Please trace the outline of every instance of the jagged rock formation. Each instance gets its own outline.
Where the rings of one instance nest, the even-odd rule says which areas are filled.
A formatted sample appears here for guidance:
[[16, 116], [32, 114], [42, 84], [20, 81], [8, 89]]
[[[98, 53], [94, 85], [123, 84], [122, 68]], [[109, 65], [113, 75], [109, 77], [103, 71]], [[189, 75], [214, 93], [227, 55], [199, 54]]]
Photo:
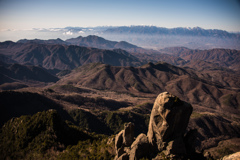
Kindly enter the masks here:
[[[194, 143], [197, 132], [196, 130], [190, 130], [184, 137], [189, 120], [191, 114], [193, 109], [190, 104], [180, 100], [179, 98], [167, 92], [162, 92], [164, 93], [159, 94], [155, 101], [151, 114], [150, 118], [149, 127], [147, 135], [142, 133], [133, 141], [132, 135], [134, 135], [133, 126], [131, 122], [125, 125], [125, 127], [116, 137], [115, 141], [116, 155], [115, 159], [118, 160], [128, 159], [133, 160], [144, 158], [151, 158], [160, 159], [159, 155], [160, 156], [163, 154], [170, 157], [185, 157], [190, 158], [195, 155]], [[128, 144], [133, 143], [130, 145]]]
[[124, 130], [120, 131], [116, 136], [115, 140], [116, 156], [117, 157], [123, 157], [121, 158], [125, 157], [125, 151], [126, 153], [125, 149], [126, 150], [125, 148], [129, 148], [133, 142], [134, 140], [134, 124], [130, 122], [124, 125]]
[[[162, 150], [170, 147], [172, 150], [171, 152], [181, 153], [185, 154], [186, 152], [185, 147], [183, 141], [183, 134], [184, 134], [189, 121], [190, 116], [192, 112], [192, 106], [189, 104], [180, 100], [179, 98], [173, 95], [166, 92], [165, 92], [161, 94], [160, 94], [156, 99], [151, 113], [148, 132], [147, 137], [148, 135], [148, 139], [152, 146], [157, 146], [158, 150], [159, 151], [163, 151]], [[176, 146], [176, 150], [174, 150], [175, 145], [179, 145], [180, 146]]]

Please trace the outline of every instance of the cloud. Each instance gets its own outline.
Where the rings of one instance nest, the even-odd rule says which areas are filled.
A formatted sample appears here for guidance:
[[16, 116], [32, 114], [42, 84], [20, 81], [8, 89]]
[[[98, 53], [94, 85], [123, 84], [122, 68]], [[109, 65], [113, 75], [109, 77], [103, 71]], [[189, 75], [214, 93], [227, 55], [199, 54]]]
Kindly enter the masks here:
[[61, 28], [33, 28], [30, 30], [41, 31], [47, 31], [54, 32], [65, 31], [67, 31]]
[[60, 28], [50, 28], [47, 30], [57, 32], [63, 30]]
[[73, 35], [73, 32], [69, 31], [65, 32], [64, 31], [63, 35]]
[[77, 33], [86, 33], [84, 31], [80, 31]]

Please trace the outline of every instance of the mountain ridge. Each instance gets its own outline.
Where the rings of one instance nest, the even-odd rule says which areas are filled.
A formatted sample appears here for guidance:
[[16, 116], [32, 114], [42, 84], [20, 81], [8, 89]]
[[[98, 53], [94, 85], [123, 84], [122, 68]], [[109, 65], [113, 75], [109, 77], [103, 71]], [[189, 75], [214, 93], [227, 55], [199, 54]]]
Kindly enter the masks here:
[[114, 50], [96, 49], [98, 48], [83, 47], [71, 45], [48, 44], [26, 43], [2, 42], [4, 43], [0, 43], [0, 54], [2, 54], [9, 57], [15, 61], [19, 63], [24, 64], [40, 65], [47, 69], [72, 69], [81, 65], [94, 62], [101, 62], [113, 65], [121, 66], [122, 65], [132, 65], [134, 66], [142, 63], [137, 58], [130, 54], [124, 51], [120, 52], [121, 51], [115, 52]]
[[194, 105], [201, 105], [206, 107], [211, 110], [212, 109], [220, 107], [221, 108], [229, 108], [229, 112], [234, 113], [240, 112], [235, 107], [239, 105], [240, 101], [238, 92], [240, 87], [240, 85], [237, 80], [231, 83], [231, 85], [237, 85], [238, 89], [234, 90], [230, 88], [224, 83], [220, 81], [218, 83], [214, 82], [206, 75], [179, 67], [176, 67], [166, 63], [161, 62], [155, 64], [149, 63], [140, 67], [128, 67], [112, 66], [99, 63], [90, 64], [79, 67], [74, 70], [70, 73], [64, 76], [57, 84], [64, 85], [68, 84], [84, 86], [85, 87], [89, 87], [101, 90], [109, 90], [117, 92], [121, 92], [130, 93], [138, 95], [145, 94], [154, 94], [165, 91], [175, 93], [178, 97], [183, 99], [189, 102]]
[[240, 38], [240, 34], [236, 33], [230, 33], [226, 31], [217, 29], [204, 29], [199, 27], [187, 28], [180, 27], [174, 28], [169, 28], [153, 26], [122, 26], [118, 27], [115, 27], [105, 30], [105, 33], [127, 33], [131, 34], [135, 33], [142, 34], [150, 34], [169, 35], [182, 35], [201, 36], [208, 36], [217, 37], [226, 38], [226, 37], [239, 39]]
[[36, 39], [28, 40], [30, 39], [21, 39], [16, 42], [19, 43], [30, 43], [45, 44], [63, 44], [67, 45], [70, 43], [66, 43], [68, 42], [61, 40], [63, 39], [58, 38], [56, 39], [50, 39], [46, 40]]
[[90, 36], [84, 37], [80, 36], [76, 38], [67, 39], [66, 42], [67, 42], [74, 45], [89, 47], [92, 47], [104, 49], [114, 49], [118, 48], [116, 47], [122, 45], [123, 48], [120, 49], [123, 49], [125, 44], [128, 48], [138, 48], [138, 47], [129, 43], [125, 41], [119, 41], [121, 42], [114, 41], [110, 41], [98, 36], [92, 35], [88, 35]]

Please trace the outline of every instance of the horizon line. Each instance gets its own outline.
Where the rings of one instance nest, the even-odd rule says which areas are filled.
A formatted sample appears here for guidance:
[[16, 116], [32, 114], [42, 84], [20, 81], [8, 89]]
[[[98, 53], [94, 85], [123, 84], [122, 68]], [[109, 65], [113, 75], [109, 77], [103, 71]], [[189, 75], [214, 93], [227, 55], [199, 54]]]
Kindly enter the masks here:
[[240, 29], [239, 31], [229, 31], [225, 29], [211, 28], [204, 28], [199, 26], [191, 27], [180, 27], [182, 26], [176, 27], [166, 27], [154, 25], [149, 25], [141, 24], [139, 25], [109, 25], [105, 25], [89, 26], [73, 26], [57, 27], [38, 27], [40, 28], [35, 27], [27, 29], [0, 29], [0, 32], [13, 31], [22, 31], [39, 30], [45, 30], [56, 29], [60, 29], [77, 28], [81, 29], [92, 28], [99, 28], [103, 27], [106, 28], [110, 27], [114, 28], [121, 27], [136, 27], [140, 26], [147, 27], [154, 27], [159, 28], [174, 29], [181, 28], [188, 29], [192, 29], [199, 28], [205, 30], [218, 30], [225, 31], [231, 33], [239, 34], [240, 33]]

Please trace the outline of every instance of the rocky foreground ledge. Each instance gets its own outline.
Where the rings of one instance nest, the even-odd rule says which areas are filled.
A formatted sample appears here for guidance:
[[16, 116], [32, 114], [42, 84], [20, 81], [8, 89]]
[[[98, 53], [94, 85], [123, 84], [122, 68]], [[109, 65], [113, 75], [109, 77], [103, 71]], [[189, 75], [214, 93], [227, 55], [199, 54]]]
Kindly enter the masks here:
[[193, 108], [189, 103], [182, 101], [177, 97], [167, 92], [162, 92], [164, 93], [159, 94], [155, 101], [153, 108], [151, 112], [150, 120], [147, 135], [141, 133], [134, 139], [134, 124], [130, 122], [124, 125], [124, 129], [117, 134], [115, 140], [115, 145], [116, 153], [115, 160], [137, 160], [142, 158], [155, 159], [162, 159], [166, 158], [173, 159], [204, 159], [203, 154], [195, 152], [195, 145], [197, 130], [191, 130], [186, 133], [186, 129], [188, 125], [190, 116], [192, 112]]

